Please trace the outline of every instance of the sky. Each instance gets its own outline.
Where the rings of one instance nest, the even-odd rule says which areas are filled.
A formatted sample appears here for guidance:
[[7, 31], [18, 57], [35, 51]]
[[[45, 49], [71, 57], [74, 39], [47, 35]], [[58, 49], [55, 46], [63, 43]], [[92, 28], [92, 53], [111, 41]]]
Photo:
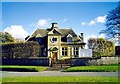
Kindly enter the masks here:
[[116, 2], [2, 2], [2, 21], [0, 24], [2, 24], [2, 28], [0, 28], [0, 31], [8, 32], [14, 36], [12, 37], [19, 38], [23, 38], [23, 39], [27, 36], [32, 34], [37, 28], [44, 29], [49, 28], [51, 27], [51, 23], [54, 22], [58, 23], [58, 27], [61, 28], [71, 28], [79, 35], [81, 32], [84, 33], [85, 40], [91, 37], [104, 37], [104, 35], [103, 34], [99, 34], [100, 31], [106, 28], [105, 25], [106, 16], [110, 10], [115, 8], [119, 4]]
[[7, 2], [118, 2], [120, 0], [2, 0], [0, 1]]

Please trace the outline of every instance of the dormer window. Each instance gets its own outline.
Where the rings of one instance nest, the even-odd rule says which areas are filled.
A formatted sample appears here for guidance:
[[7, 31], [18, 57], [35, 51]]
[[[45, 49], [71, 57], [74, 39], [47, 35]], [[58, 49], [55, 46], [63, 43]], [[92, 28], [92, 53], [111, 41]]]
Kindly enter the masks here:
[[67, 40], [67, 42], [72, 42], [72, 38], [70, 37], [68, 37]]
[[72, 42], [72, 36], [73, 35], [69, 34], [67, 36], [67, 42]]
[[39, 44], [41, 41], [41, 35], [39, 33], [36, 37], [36, 40]]
[[36, 42], [40, 43], [41, 42], [41, 38], [38, 38], [37, 36], [36, 41]]

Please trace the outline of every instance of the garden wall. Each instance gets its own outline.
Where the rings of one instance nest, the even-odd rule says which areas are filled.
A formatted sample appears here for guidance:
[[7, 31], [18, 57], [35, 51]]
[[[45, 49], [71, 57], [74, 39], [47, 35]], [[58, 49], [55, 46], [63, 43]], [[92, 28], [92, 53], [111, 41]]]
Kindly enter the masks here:
[[49, 58], [28, 58], [30, 59], [26, 58], [28, 59], [24, 58], [26, 59], [4, 59], [0, 60], [1, 62], [2, 60], [2, 65], [30, 65], [33, 66], [31, 65], [36, 66], [49, 66], [49, 60], [50, 62]]
[[72, 66], [78, 66], [91, 65], [103, 65], [116, 64], [120, 63], [120, 58], [118, 57], [100, 57], [98, 58], [72, 58], [71, 63]]

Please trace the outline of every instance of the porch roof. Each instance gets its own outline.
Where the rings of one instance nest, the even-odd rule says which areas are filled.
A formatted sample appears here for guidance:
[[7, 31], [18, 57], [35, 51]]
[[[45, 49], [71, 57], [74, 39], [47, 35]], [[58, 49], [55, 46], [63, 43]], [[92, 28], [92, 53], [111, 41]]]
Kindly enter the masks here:
[[48, 50], [51, 51], [57, 51], [59, 49], [55, 47], [52, 47]]

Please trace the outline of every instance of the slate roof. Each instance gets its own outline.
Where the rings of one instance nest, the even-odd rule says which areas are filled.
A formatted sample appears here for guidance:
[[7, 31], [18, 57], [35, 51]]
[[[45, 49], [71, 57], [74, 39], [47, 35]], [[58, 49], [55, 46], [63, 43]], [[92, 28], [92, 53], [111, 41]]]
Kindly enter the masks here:
[[[64, 42], [65, 40], [63, 39], [67, 38], [68, 33], [69, 34], [72, 35], [73, 40], [76, 42], [82, 41], [81, 37], [75, 33], [72, 29], [67, 29], [57, 28], [57, 31], [60, 33], [63, 40]], [[46, 29], [36, 29], [34, 33], [26, 39], [29, 40], [31, 38], [33, 38], [37, 36], [38, 34], [41, 35], [42, 38], [46, 36], [47, 36], [48, 33], [52, 31], [52, 29], [50, 28]]]

